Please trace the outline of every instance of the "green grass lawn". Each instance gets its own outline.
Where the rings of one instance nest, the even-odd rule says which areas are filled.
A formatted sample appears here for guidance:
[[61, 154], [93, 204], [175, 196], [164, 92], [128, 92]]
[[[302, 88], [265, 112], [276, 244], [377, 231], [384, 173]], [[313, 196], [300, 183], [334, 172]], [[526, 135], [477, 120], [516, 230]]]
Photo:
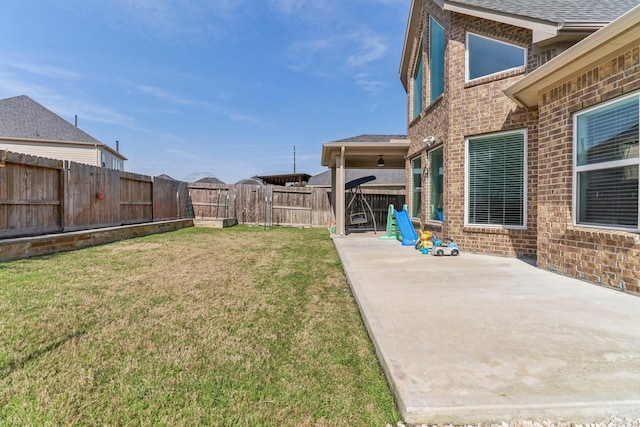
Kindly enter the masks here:
[[71, 252], [0, 264], [0, 425], [134, 425], [297, 426], [380, 426], [400, 420], [337, 257], [326, 230], [236, 227], [227, 229], [193, 228]]

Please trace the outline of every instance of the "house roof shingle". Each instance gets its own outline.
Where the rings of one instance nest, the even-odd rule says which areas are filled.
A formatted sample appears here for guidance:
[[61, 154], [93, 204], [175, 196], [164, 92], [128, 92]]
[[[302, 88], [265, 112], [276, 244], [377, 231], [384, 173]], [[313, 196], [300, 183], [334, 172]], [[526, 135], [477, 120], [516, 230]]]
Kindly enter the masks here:
[[522, 17], [558, 23], [573, 22], [610, 22], [638, 5], [638, 0], [610, 0], [606, 1], [598, 0], [530, 0], [526, 1], [516, 0], [456, 0], [449, 2], [457, 5], [485, 9], [500, 13], [504, 13]]
[[25, 95], [0, 100], [0, 136], [7, 138], [18, 138], [31, 140], [58, 141], [88, 143], [104, 145], [104, 144]]
[[204, 177], [196, 181], [196, 183], [207, 184], [225, 185], [225, 183], [221, 180], [216, 177], [210, 176], [208, 177]]

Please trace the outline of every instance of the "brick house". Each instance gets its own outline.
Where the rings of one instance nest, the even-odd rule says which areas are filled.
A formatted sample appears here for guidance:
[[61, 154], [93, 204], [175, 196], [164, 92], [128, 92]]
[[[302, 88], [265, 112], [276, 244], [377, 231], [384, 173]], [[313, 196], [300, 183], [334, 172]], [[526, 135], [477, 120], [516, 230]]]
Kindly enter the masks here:
[[[575, 236], [581, 236], [588, 227], [583, 224], [574, 224], [567, 212], [572, 210], [573, 153], [571, 116], [560, 110], [570, 104], [577, 108], [571, 98], [587, 95], [568, 91], [572, 83], [559, 82], [553, 93], [540, 93], [546, 107], [522, 103], [505, 92], [549, 61], [562, 58], [572, 47], [637, 5], [637, 0], [618, 0], [610, 2], [562, 2], [541, 0], [498, 2], [475, 0], [412, 0], [400, 68], [400, 77], [408, 97], [408, 137], [411, 142], [406, 158], [407, 200], [415, 226], [455, 239], [466, 252], [537, 258], [540, 266], [585, 279], [638, 291], [638, 272], [621, 273], [622, 267], [601, 272], [581, 268], [582, 262], [574, 258], [584, 253], [574, 248], [592, 248], [594, 253], [604, 247], [597, 240], [606, 240], [605, 255], [587, 258], [595, 263], [604, 260], [617, 266], [618, 245], [635, 248], [637, 266], [638, 213], [635, 205], [635, 225], [598, 224], [596, 234], [586, 238], [567, 238], [565, 230], [569, 222]], [[637, 51], [626, 58], [629, 68], [620, 79], [638, 77]], [[593, 89], [605, 84], [587, 72], [584, 78]], [[600, 95], [592, 95], [593, 103], [602, 99]], [[637, 202], [637, 157], [636, 153], [636, 197]]]

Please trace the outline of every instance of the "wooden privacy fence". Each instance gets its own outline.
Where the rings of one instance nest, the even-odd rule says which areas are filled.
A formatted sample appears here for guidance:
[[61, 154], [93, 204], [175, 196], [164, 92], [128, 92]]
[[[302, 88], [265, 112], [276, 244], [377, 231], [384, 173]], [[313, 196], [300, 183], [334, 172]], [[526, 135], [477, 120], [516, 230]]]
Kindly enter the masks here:
[[[65, 161], [42, 158], [0, 150], [0, 238], [29, 236], [187, 218], [208, 219], [236, 219], [238, 223], [295, 226], [327, 226], [334, 219], [330, 190], [326, 188], [290, 187], [267, 185], [222, 185], [190, 183], [114, 170]], [[361, 189], [372, 209], [379, 228], [386, 226], [388, 205], [403, 206], [405, 198], [403, 190], [383, 190]]]
[[70, 162], [24, 155], [0, 150], [0, 238], [29, 236], [156, 221], [190, 217], [186, 208], [188, 200], [187, 183]]
[[[330, 188], [288, 187], [269, 185], [223, 185], [190, 183], [188, 189], [195, 219], [216, 219], [235, 218], [239, 223], [269, 225], [302, 226], [327, 226], [334, 218], [331, 202]], [[405, 202], [404, 190], [385, 190], [363, 189], [362, 193], [370, 204], [379, 227], [386, 226], [389, 203], [401, 207]]]

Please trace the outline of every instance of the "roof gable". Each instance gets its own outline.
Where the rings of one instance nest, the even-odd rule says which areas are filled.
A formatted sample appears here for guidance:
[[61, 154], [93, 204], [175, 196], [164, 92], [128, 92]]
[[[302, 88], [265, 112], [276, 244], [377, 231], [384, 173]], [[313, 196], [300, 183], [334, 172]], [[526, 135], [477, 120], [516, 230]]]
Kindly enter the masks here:
[[0, 137], [32, 140], [73, 142], [97, 144], [104, 144], [25, 95], [14, 97], [0, 100]]
[[432, 2], [442, 9], [452, 12], [464, 14], [532, 30], [533, 38], [533, 43], [539, 43], [563, 34], [583, 33], [583, 37], [598, 30], [638, 5], [638, 0], [613, 0], [605, 2], [598, 0], [529, 0], [525, 2], [518, 0], [412, 0], [405, 36], [400, 65], [400, 79], [406, 91], [408, 87], [407, 74], [410, 66], [409, 59], [412, 41], [420, 27], [421, 7], [426, 2]]

